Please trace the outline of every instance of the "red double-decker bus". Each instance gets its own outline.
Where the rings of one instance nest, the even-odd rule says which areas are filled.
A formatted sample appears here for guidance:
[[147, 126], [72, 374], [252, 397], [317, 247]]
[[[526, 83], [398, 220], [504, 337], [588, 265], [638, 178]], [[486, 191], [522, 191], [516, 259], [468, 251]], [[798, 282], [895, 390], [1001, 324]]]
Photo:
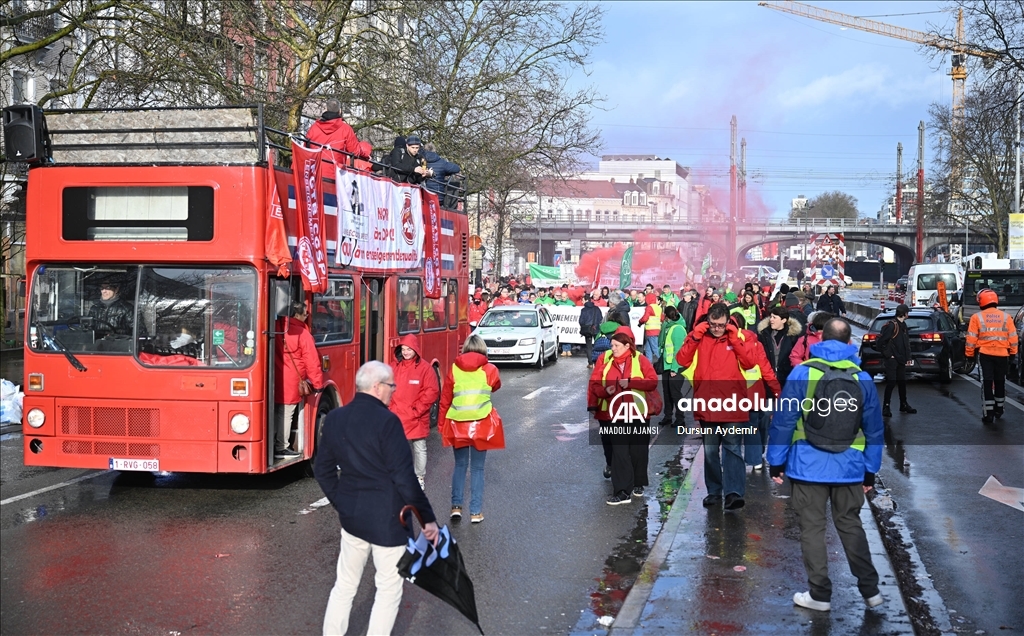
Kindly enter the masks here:
[[[327, 158], [321, 186], [329, 265], [325, 291], [309, 294], [298, 274], [282, 279], [267, 257], [268, 170], [274, 171], [293, 257], [296, 227], [292, 173], [267, 164], [268, 141], [260, 107], [225, 109], [160, 109], [145, 111], [54, 111], [45, 113], [52, 159], [32, 165], [28, 175], [26, 260], [29, 283], [25, 341], [24, 458], [27, 465], [149, 471], [266, 473], [315, 456], [319, 427], [328, 411], [351, 400], [357, 367], [369, 360], [393, 361], [398, 339], [409, 332], [420, 336], [423, 358], [445, 369], [470, 331], [467, 321], [467, 222], [458, 194], [449, 193], [440, 211], [440, 298], [427, 298], [422, 260], [410, 268], [354, 266], [350, 254], [358, 242], [340, 235], [334, 166]], [[274, 340], [291, 303], [304, 303], [326, 381], [325, 390], [303, 399], [294, 443], [301, 457], [274, 460]]]

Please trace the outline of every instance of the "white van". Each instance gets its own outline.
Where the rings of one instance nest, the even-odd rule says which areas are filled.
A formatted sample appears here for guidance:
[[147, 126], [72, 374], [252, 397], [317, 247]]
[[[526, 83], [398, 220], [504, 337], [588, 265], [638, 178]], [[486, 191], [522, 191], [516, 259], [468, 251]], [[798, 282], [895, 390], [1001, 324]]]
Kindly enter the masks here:
[[963, 289], [964, 277], [964, 271], [960, 265], [952, 263], [926, 263], [913, 265], [908, 274], [907, 287], [905, 303], [911, 307], [924, 307], [929, 306], [929, 299], [937, 289], [939, 280], [943, 282], [946, 288], [947, 300], [952, 300], [953, 295]]

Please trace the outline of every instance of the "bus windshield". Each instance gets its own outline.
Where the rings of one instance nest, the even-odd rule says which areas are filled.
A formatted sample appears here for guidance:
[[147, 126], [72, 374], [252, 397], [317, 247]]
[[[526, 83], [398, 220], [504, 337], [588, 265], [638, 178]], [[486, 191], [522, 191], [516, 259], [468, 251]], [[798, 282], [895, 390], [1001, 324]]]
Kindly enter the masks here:
[[977, 305], [977, 293], [986, 288], [996, 292], [999, 299], [999, 304], [1003, 306], [1018, 306], [1024, 304], [1024, 271], [1016, 271], [1014, 272], [970, 272], [965, 279], [964, 302], [971, 305]]
[[30, 306], [30, 348], [37, 351], [133, 355], [145, 366], [205, 366], [240, 368], [250, 366], [255, 356], [254, 308], [256, 296], [256, 273], [252, 267], [187, 267], [88, 265], [39, 266], [34, 273]]

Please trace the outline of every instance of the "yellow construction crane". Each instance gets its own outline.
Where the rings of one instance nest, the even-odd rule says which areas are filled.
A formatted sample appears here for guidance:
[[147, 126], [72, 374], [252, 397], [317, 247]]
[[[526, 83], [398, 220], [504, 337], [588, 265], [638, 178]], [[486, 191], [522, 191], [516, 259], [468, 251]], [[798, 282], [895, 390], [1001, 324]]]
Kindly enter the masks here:
[[841, 26], [907, 41], [945, 51], [952, 51], [950, 75], [953, 81], [953, 122], [955, 126], [962, 121], [963, 113], [964, 86], [967, 77], [966, 60], [968, 55], [980, 58], [984, 61], [992, 60], [999, 57], [999, 53], [969, 48], [964, 43], [964, 26], [962, 9], [958, 15], [955, 40], [936, 36], [920, 31], [891, 25], [877, 21], [858, 17], [793, 1], [772, 1], [770, 2], [759, 2], [759, 6]]

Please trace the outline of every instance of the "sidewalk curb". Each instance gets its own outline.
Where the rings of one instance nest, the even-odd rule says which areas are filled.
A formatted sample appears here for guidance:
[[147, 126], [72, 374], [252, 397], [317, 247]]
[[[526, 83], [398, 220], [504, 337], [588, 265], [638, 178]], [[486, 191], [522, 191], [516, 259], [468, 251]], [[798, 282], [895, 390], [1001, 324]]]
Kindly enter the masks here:
[[654, 584], [665, 562], [679, 527], [689, 506], [697, 478], [703, 479], [703, 462], [704, 450], [703, 445], [692, 459], [685, 478], [677, 494], [668, 518], [662, 527], [638, 575], [610, 629], [609, 634], [630, 633], [639, 626], [640, 619], [652, 592]]
[[[914, 581], [920, 588], [920, 593], [916, 595], [905, 589], [910, 582], [901, 581], [897, 574], [898, 586], [904, 605], [924, 606], [931, 620], [931, 625], [921, 626], [914, 624], [915, 628], [921, 627], [924, 632], [933, 634], [935, 629], [944, 636], [952, 636], [956, 634], [951, 623], [948, 610], [943, 600], [933, 585], [932, 579], [925, 567], [909, 530], [901, 514], [897, 512], [891, 496], [879, 481], [876, 485], [876, 496], [869, 501], [871, 513], [874, 518], [877, 531], [882, 537], [885, 551], [891, 564], [895, 557], [889, 550], [889, 543], [883, 540], [892, 530], [897, 536], [909, 559], [914, 575]], [[885, 525], [891, 523], [891, 528]]]

